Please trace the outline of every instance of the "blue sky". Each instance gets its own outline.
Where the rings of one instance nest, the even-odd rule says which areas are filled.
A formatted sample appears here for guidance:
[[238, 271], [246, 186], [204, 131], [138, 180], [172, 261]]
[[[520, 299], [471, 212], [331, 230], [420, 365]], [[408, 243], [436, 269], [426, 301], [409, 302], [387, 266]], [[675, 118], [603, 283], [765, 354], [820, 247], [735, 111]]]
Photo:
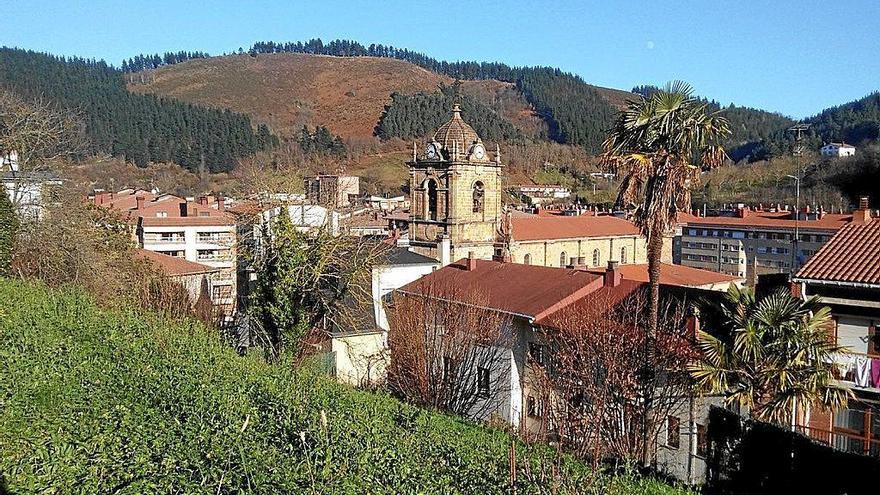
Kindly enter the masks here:
[[244, 48], [259, 40], [288, 41], [341, 38], [406, 47], [445, 60], [501, 61], [514, 65], [550, 65], [579, 74], [590, 83], [624, 89], [643, 83], [659, 83], [684, 78], [702, 94], [724, 103], [734, 102], [802, 117], [880, 89], [880, 36], [876, 28], [880, 13], [880, 2], [874, 1], [661, 1], [630, 2], [596, 1], [500, 2], [401, 1], [349, 2], [241, 1], [195, 2], [160, 0], [129, 2], [102, 0], [0, 0], [2, 23], [0, 45], [16, 46], [59, 54], [101, 58], [116, 64], [135, 54], [182, 50], [202, 50], [212, 54]]

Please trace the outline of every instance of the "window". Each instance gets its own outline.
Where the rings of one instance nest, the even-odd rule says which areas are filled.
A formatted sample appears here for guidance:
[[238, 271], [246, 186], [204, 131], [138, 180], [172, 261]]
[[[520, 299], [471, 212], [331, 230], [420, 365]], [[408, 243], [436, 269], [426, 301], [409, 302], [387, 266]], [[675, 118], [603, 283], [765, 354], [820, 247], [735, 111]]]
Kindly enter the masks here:
[[541, 365], [545, 365], [546, 351], [546, 346], [538, 343], [533, 342], [529, 342], [529, 356], [536, 364]]
[[168, 217], [168, 213], [164, 211], [160, 211], [156, 213], [156, 217], [162, 218], [166, 218]]
[[666, 423], [666, 445], [671, 448], [679, 448], [680, 444], [680, 421], [678, 417], [668, 415]]
[[426, 194], [426, 211], [425, 218], [432, 220], [437, 220], [437, 204], [438, 200], [437, 185], [436, 181], [432, 179], [428, 179], [425, 184]]
[[523, 260], [523, 264], [530, 265], [531, 263], [531, 257], [528, 253], [524, 255]]
[[620, 251], [620, 264], [624, 264], [628, 263], [627, 254], [627, 249], [626, 247], [622, 247]]
[[443, 367], [442, 372], [442, 376], [443, 380], [449, 380], [453, 375], [454, 370], [453, 369], [453, 362], [451, 358], [445, 355], [442, 359], [442, 365]]
[[696, 455], [704, 458], [707, 454], [707, 435], [706, 426], [702, 424], [696, 424]]
[[483, 212], [484, 188], [482, 181], [476, 181], [473, 186], [473, 190], [472, 194], [473, 198], [473, 213], [479, 213]]
[[528, 396], [526, 402], [527, 416], [534, 418], [541, 418], [543, 413], [541, 401], [537, 400], [533, 396]]
[[599, 266], [601, 261], [600, 257], [600, 253], [599, 249], [594, 249], [592, 257], [592, 264], [595, 268]]
[[567, 264], [567, 253], [563, 251], [563, 252], [560, 253], [560, 267], [565, 267]]
[[490, 391], [490, 371], [488, 368], [478, 367], [477, 368], [476, 378], [477, 382], [477, 396], [483, 398], [488, 398]]
[[232, 289], [231, 285], [215, 285], [212, 289], [212, 295], [211, 299], [214, 301], [224, 300], [230, 298], [232, 293]]

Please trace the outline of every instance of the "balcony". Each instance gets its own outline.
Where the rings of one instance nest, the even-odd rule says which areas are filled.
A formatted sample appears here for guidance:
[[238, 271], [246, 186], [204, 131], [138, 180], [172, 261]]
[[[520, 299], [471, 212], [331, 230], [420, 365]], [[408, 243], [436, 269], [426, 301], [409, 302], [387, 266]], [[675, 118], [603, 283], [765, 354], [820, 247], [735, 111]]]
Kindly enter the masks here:
[[[880, 355], [868, 354], [850, 351], [844, 354], [835, 355], [834, 362], [836, 364], [835, 375], [838, 381], [843, 385], [850, 387], [855, 387], [864, 390], [872, 391], [880, 394], [880, 383], [876, 384], [872, 383], [871, 372], [871, 360], [880, 359]], [[866, 374], [867, 384], [863, 381], [859, 384], [856, 367], [859, 360], [868, 360]]]
[[841, 451], [870, 456], [880, 456], [880, 439], [839, 430], [827, 430], [803, 426], [797, 426], [796, 431], [812, 439]]

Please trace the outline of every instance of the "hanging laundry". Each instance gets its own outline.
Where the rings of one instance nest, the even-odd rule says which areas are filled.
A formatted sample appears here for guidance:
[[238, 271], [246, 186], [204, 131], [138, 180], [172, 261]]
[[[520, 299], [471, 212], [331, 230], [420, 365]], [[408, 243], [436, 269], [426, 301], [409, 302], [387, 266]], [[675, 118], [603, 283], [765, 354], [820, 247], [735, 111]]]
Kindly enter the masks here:
[[880, 359], [876, 358], [871, 358], [871, 386], [875, 388], [880, 388]]
[[858, 387], [869, 387], [871, 382], [871, 360], [866, 356], [857, 356], [854, 358], [855, 376], [855, 382]]

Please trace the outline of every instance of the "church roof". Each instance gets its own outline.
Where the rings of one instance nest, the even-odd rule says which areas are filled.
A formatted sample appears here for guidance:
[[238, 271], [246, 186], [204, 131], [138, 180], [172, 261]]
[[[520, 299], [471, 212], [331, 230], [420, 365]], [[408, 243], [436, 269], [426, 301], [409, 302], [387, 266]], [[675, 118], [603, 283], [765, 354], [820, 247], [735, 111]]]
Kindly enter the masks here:
[[456, 143], [458, 153], [464, 155], [472, 144], [480, 140], [479, 136], [474, 129], [461, 118], [461, 112], [459, 104], [453, 104], [452, 114], [452, 118], [438, 128], [434, 135], [434, 140], [440, 144], [443, 150], [451, 152], [453, 148], [453, 143]]

